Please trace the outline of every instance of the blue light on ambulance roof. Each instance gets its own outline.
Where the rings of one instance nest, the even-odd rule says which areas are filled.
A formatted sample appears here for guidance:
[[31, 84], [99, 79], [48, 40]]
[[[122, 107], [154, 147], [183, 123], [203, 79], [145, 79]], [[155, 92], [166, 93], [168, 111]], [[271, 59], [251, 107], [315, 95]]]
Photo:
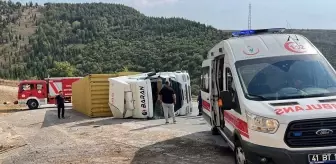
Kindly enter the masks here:
[[247, 30], [237, 31], [232, 33], [232, 37], [244, 36], [255, 35], [265, 33], [279, 33], [284, 32], [285, 28], [272, 28], [270, 29], [263, 29], [251, 30]]
[[245, 30], [241, 31], [233, 32], [232, 35], [234, 37], [247, 35], [251, 35], [255, 33], [255, 30]]

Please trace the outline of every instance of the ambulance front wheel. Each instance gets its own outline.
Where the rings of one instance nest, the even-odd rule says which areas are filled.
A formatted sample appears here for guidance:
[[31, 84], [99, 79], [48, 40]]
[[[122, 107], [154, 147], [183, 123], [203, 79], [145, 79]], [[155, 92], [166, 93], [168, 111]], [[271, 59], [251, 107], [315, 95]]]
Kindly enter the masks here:
[[35, 109], [37, 109], [39, 105], [37, 101], [35, 100], [29, 100], [27, 103], [28, 106], [30, 110]]
[[240, 141], [238, 140], [236, 140], [235, 144], [235, 148], [234, 152], [235, 154], [235, 164], [248, 164], [247, 162], [243, 148], [241, 145]]

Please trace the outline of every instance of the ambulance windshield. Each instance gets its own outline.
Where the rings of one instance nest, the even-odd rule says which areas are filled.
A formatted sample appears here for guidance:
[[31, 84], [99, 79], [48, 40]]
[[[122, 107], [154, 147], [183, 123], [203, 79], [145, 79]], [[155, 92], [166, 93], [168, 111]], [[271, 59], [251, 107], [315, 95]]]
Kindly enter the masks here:
[[244, 90], [246, 98], [256, 100], [272, 100], [291, 99], [313, 97], [320, 97], [336, 95], [336, 74], [321, 55], [294, 55], [292, 56], [282, 56], [262, 58], [239, 61], [235, 63], [240, 81]]

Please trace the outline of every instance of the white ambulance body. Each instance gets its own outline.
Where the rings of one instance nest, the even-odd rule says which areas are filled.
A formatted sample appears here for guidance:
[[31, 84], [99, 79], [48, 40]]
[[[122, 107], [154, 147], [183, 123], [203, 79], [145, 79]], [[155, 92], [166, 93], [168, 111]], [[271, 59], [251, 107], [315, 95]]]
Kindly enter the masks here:
[[241, 164], [250, 163], [285, 164], [331, 163], [336, 162], [336, 72], [323, 55], [305, 36], [281, 33], [284, 29], [267, 29], [265, 30], [249, 30], [232, 33], [234, 37], [220, 42], [209, 51], [207, 59], [202, 64], [202, 81], [201, 92], [204, 117], [212, 127], [213, 134], [221, 134], [235, 153], [236, 163]]
[[156, 115], [155, 110], [161, 110], [160, 106], [157, 106], [158, 93], [162, 87], [163, 82], [168, 79], [171, 83], [172, 87], [175, 90], [176, 94], [175, 115], [186, 115], [190, 113], [192, 109], [190, 82], [189, 74], [186, 72], [177, 71], [175, 72], [144, 73], [142, 74], [109, 78], [109, 105], [112, 113], [115, 118], [152, 118]]

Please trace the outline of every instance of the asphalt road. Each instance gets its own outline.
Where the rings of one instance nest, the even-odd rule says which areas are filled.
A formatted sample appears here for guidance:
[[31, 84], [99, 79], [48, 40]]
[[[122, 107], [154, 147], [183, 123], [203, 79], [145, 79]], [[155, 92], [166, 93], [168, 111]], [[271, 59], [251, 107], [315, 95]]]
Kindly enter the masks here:
[[0, 161], [4, 164], [40, 164], [49, 163], [62, 164], [69, 163], [73, 164], [77, 163], [86, 164], [91, 163], [98, 164], [102, 163], [115, 164], [143, 164], [147, 163], [168, 164], [220, 164], [234, 164], [233, 154], [220, 136], [211, 136], [210, 128], [202, 117], [197, 117], [197, 108], [194, 108], [193, 114], [189, 116], [181, 116], [177, 118], [177, 124], [164, 124], [165, 120], [146, 120], [103, 118], [99, 118], [91, 119], [71, 109], [71, 107], [66, 109], [66, 118], [59, 120], [57, 117], [57, 110], [54, 108], [49, 108], [17, 112], [4, 115], [0, 117]]

